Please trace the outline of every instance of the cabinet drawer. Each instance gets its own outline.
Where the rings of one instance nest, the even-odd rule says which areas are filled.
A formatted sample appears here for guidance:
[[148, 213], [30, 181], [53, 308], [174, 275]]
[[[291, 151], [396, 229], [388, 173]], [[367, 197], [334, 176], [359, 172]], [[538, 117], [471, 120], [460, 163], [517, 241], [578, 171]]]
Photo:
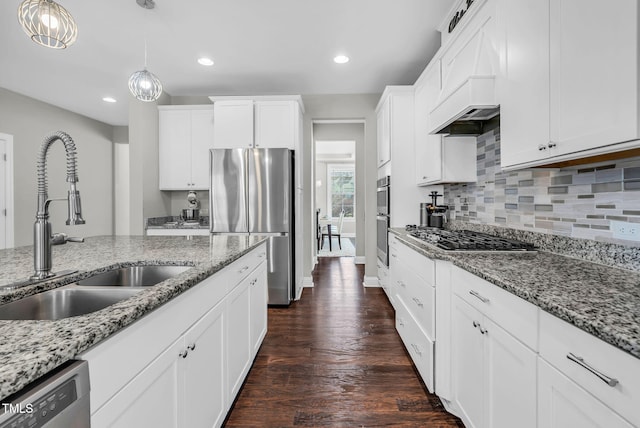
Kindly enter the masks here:
[[[640, 426], [640, 412], [638, 412], [638, 403], [640, 403], [640, 359], [634, 357], [558, 318], [545, 312], [541, 311], [540, 320], [540, 356], [551, 364], [573, 381], [637, 426]], [[588, 368], [598, 372], [602, 375], [617, 381], [616, 385], [610, 386]], [[573, 361], [569, 358], [582, 359], [582, 362]]]
[[420, 277], [405, 265], [398, 262], [402, 269], [401, 279], [397, 286], [397, 294], [419, 325], [429, 338], [435, 338], [435, 288], [429, 285]]
[[418, 275], [431, 286], [435, 286], [435, 262], [428, 258], [413, 250], [404, 244], [399, 243], [390, 249], [390, 259], [396, 259], [401, 261]]
[[388, 238], [388, 244], [391, 250], [392, 249], [397, 249], [401, 244], [396, 235], [389, 233]]
[[532, 304], [458, 267], [453, 267], [452, 272], [452, 290], [460, 297], [493, 321], [502, 327], [533, 350], [538, 350], [538, 308]]
[[222, 273], [221, 278], [227, 286], [227, 293], [233, 289], [257, 267], [262, 261], [266, 260], [267, 252], [266, 244], [261, 245], [239, 259], [231, 263]]
[[434, 392], [434, 342], [429, 339], [422, 331], [403, 303], [399, 301], [396, 307], [396, 328], [412, 360], [424, 382], [430, 392]]
[[378, 259], [377, 263], [378, 275], [379, 285], [385, 289], [385, 292], [388, 287], [389, 281], [389, 275], [388, 268], [385, 266]]

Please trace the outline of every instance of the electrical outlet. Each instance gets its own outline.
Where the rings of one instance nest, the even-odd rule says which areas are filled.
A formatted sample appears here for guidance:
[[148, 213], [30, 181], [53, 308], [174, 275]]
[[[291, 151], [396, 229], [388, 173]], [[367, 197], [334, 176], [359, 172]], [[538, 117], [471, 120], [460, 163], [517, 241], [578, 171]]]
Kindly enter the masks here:
[[618, 221], [611, 221], [610, 226], [613, 233], [613, 237], [617, 239], [640, 241], [640, 223], [634, 223]]

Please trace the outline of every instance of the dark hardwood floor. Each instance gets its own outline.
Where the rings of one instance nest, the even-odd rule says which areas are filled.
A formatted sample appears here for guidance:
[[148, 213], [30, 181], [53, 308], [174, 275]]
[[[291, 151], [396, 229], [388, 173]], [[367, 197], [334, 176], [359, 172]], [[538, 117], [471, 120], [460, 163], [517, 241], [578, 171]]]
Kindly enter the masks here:
[[268, 333], [236, 402], [225, 423], [227, 427], [305, 427], [316, 426], [363, 427], [398, 426], [443, 428], [464, 426], [457, 418], [445, 411], [437, 397], [428, 393], [418, 376], [395, 330], [393, 310], [381, 288], [363, 288], [363, 265], [354, 265], [353, 258], [320, 258], [314, 274], [314, 288], [304, 290], [301, 300], [292, 304], [289, 308], [269, 308]]

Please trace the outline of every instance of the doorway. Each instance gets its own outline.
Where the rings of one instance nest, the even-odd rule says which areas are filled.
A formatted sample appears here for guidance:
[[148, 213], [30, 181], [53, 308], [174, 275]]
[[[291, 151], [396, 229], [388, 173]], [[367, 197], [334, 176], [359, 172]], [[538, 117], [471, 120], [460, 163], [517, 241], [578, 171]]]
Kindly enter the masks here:
[[364, 231], [364, 167], [357, 153], [364, 148], [364, 123], [356, 121], [347, 122], [313, 121], [313, 159], [314, 207], [313, 211], [315, 216], [313, 220], [316, 230], [315, 257], [352, 257], [356, 263], [363, 262], [364, 244], [359, 242], [359, 230]]
[[13, 174], [13, 135], [5, 134], [0, 133], [0, 249], [11, 248], [14, 246], [14, 215]]

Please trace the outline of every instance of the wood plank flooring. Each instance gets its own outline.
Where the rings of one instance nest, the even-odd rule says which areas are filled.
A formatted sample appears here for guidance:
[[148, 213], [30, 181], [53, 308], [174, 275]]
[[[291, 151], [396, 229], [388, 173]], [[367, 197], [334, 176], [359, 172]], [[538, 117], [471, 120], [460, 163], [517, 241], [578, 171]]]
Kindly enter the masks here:
[[439, 399], [428, 392], [420, 380], [395, 330], [393, 310], [381, 288], [363, 288], [363, 265], [354, 265], [352, 258], [320, 258], [314, 273], [314, 288], [304, 290], [301, 300], [292, 304], [289, 308], [269, 308], [268, 333], [245, 383], [225, 423], [226, 427], [309, 427], [314, 426], [353, 427], [429, 427], [433, 428], [464, 427], [458, 419], [445, 411]]

